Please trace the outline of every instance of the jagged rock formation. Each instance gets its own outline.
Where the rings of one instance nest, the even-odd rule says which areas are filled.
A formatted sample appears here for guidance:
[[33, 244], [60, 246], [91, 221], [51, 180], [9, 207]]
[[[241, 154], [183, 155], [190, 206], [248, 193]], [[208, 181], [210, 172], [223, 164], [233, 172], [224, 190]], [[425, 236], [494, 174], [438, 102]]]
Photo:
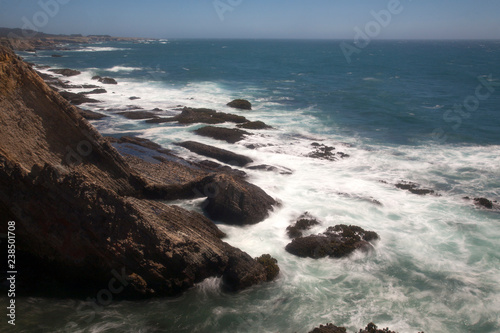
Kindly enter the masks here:
[[[79, 115], [78, 110], [45, 84], [35, 72], [8, 49], [0, 47], [0, 131], [2, 138], [0, 145], [0, 216], [16, 221], [17, 254], [23, 259], [23, 268], [31, 274], [18, 276], [19, 282], [44, 291], [47, 283], [65, 287], [102, 289], [107, 287], [114, 272], [121, 272], [127, 282], [122, 297], [139, 297], [177, 294], [208, 277], [221, 275], [228, 288], [236, 290], [267, 280], [265, 267], [243, 252], [221, 241], [222, 233], [213, 223], [202, 215], [147, 199], [163, 198], [162, 195], [179, 196], [179, 177], [170, 170], [171, 186], [159, 183], [133, 169], [116, 149]], [[263, 197], [243, 198], [237, 193], [253, 195], [247, 191], [251, 186], [224, 174], [207, 175], [201, 170], [199, 176], [220, 186], [220, 193], [206, 207], [227, 216], [241, 207], [240, 213], [244, 215], [246, 206], [270, 207], [258, 201]], [[236, 197], [241, 201], [235, 206], [226, 198]], [[0, 232], [5, 232], [7, 219], [0, 223]], [[194, 185], [184, 187], [193, 191]]]
[[303, 231], [309, 230], [311, 228], [316, 225], [320, 225], [321, 224], [317, 219], [307, 212], [303, 214], [302, 214], [295, 222], [294, 224], [286, 228], [289, 238], [294, 239], [300, 237], [302, 237], [303, 233]]
[[337, 225], [333, 227], [330, 227], [322, 234], [294, 238], [284, 249], [290, 253], [300, 257], [308, 257], [316, 259], [328, 256], [332, 258], [340, 258], [349, 255], [358, 249], [366, 251], [371, 249], [372, 245], [368, 242], [380, 239], [378, 234], [372, 231], [367, 231], [357, 226]]

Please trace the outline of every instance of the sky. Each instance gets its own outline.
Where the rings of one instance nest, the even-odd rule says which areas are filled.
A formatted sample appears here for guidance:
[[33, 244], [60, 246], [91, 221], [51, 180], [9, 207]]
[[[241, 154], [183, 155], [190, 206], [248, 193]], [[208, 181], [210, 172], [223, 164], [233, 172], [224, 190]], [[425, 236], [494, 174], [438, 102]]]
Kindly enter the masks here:
[[29, 28], [47, 33], [62, 34], [104, 34], [125, 37], [164, 38], [254, 38], [319, 39], [351, 39], [360, 34], [367, 34], [372, 39], [500, 39], [500, 0], [494, 0], [140, 0], [0, 0], [0, 27], [17, 28]]

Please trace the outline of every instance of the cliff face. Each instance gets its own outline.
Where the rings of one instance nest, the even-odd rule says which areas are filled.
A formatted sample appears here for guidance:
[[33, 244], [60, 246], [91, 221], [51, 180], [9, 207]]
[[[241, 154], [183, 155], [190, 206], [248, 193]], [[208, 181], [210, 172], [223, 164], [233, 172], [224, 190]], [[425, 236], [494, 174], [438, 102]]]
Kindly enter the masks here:
[[237, 290], [266, 280], [265, 268], [245, 253], [221, 241], [222, 232], [209, 220], [203, 216], [180, 208], [141, 198], [147, 182], [141, 175], [131, 169], [122, 156], [78, 114], [76, 109], [46, 85], [40, 77], [11, 51], [0, 46], [0, 214], [2, 218], [0, 232], [5, 232], [7, 220], [15, 220], [18, 256], [21, 260], [19, 278], [41, 288], [48, 282], [67, 287], [104, 288], [116, 272], [122, 272], [127, 278], [125, 296], [174, 295], [208, 277], [221, 275], [229, 288]]

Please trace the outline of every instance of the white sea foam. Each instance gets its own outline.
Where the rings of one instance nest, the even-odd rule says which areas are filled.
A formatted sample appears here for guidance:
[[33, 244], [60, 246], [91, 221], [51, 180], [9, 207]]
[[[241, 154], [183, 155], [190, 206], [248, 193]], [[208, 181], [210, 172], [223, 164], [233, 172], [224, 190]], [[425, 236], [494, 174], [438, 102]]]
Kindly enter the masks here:
[[83, 48], [68, 50], [71, 52], [105, 52], [122, 51], [131, 50], [128, 48], [106, 47], [100, 46], [87, 46], [85, 47], [81, 47]]
[[130, 72], [134, 71], [143, 70], [143, 68], [139, 67], [120, 66], [119, 66], [114, 66], [114, 67], [106, 69], [105, 70], [105, 71], [114, 72], [122, 72], [120, 71], [126, 72]]

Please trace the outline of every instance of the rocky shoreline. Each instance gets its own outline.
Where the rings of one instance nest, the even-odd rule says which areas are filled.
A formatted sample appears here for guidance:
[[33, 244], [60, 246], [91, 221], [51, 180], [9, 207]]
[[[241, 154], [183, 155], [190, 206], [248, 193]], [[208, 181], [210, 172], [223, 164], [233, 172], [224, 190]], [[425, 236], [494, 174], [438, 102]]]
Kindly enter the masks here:
[[[120, 296], [126, 298], [176, 295], [208, 277], [220, 276], [227, 289], [237, 291], [268, 280], [266, 268], [247, 254], [222, 241], [223, 234], [212, 221], [202, 215], [155, 201], [202, 196], [207, 197], [206, 211], [211, 216], [234, 223], [257, 223], [264, 219], [276, 201], [255, 186], [226, 172], [219, 172], [192, 165], [185, 166], [164, 150], [154, 154], [172, 157], [168, 163], [161, 163], [162, 168], [155, 170], [155, 165], [142, 160], [138, 163], [128, 163], [134, 157], [124, 158], [115, 148], [78, 114], [77, 110], [52, 89], [26, 64], [11, 51], [0, 47], [0, 101], [2, 133], [8, 133], [3, 140], [0, 151], [0, 212], [17, 222], [18, 256], [24, 260], [23, 267], [30, 267], [30, 274], [19, 274], [19, 283], [29, 287], [30, 292], [50, 292], [48, 286], [56, 286], [69, 290], [84, 290], [100, 288], [113, 277], [112, 272], [124, 271], [127, 287]], [[222, 189], [218, 196], [206, 196], [203, 191], [210, 186]], [[145, 149], [143, 141], [138, 147]]]
[[[107, 115], [78, 108], [74, 105], [99, 102], [87, 96], [106, 92], [101, 86], [87, 85], [88, 92], [76, 94], [64, 90], [72, 87], [59, 78], [37, 72], [7, 48], [0, 46], [0, 128], [10, 136], [0, 145], [0, 212], [19, 225], [19, 255], [25, 267], [30, 267], [29, 273], [19, 276], [27, 294], [51, 295], [56, 289], [64, 289], [64, 297], [86, 290], [98, 290], [120, 271], [128, 287], [119, 296], [126, 299], [177, 295], [209, 277], [220, 277], [224, 290], [233, 292], [276, 279], [279, 275], [279, 266], [275, 259], [265, 253], [257, 259], [223, 241], [224, 234], [213, 221], [239, 226], [258, 223], [266, 219], [271, 211], [279, 208], [279, 198], [274, 198], [246, 180], [245, 168], [289, 174], [294, 171], [277, 166], [257, 165], [249, 157], [194, 141], [180, 142], [180, 146], [200, 157], [195, 161], [189, 161], [151, 141], [135, 137], [107, 138], [100, 135], [86, 120], [99, 119]], [[290, 254], [317, 259], [327, 256], [333, 258], [348, 256], [356, 250], [370, 251], [379, 237], [374, 231], [367, 231], [355, 226], [339, 225], [328, 228], [321, 234], [306, 234], [310, 228], [322, 224], [317, 218], [305, 212], [284, 231], [292, 240], [285, 248]], [[116, 114], [131, 119], [143, 119], [150, 124], [172, 122], [182, 125], [198, 123], [207, 125], [196, 130], [195, 134], [234, 143], [253, 133], [244, 130], [265, 130], [271, 127], [261, 121], [250, 121], [242, 116], [205, 109], [183, 107], [178, 115], [164, 118], [155, 110], [114, 110]], [[309, 157], [333, 162], [350, 156], [324, 144], [312, 143]], [[204, 216], [160, 201], [205, 198], [202, 204]], [[423, 188], [418, 184], [402, 180], [394, 184], [383, 183], [416, 195], [439, 195], [435, 190]], [[499, 209], [498, 203], [484, 198], [463, 198], [480, 209]], [[328, 324], [311, 332], [346, 332], [345, 328]], [[251, 110], [250, 101], [236, 100], [227, 105], [244, 110]], [[79, 75], [69, 69], [54, 69], [54, 73], [62, 75]], [[364, 332], [391, 332], [368, 325]], [[114, 84], [111, 78], [96, 78], [101, 84]], [[360, 198], [382, 207], [382, 202], [372, 198]], [[212, 126], [231, 122], [233, 128]]]

